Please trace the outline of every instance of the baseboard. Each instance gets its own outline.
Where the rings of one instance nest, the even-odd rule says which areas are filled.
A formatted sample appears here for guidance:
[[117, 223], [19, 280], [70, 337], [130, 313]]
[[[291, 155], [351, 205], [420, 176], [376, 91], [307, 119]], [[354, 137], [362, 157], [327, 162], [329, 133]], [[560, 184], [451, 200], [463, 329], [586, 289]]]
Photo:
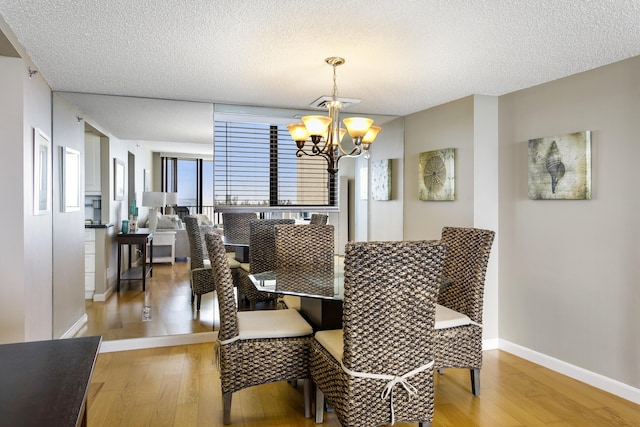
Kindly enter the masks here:
[[216, 331], [207, 332], [153, 337], [138, 338], [102, 341], [100, 349], [100, 353], [134, 350], [150, 348], [163, 347], [181, 345], [195, 344], [211, 342], [212, 343], [216, 340], [218, 332]]
[[495, 339], [491, 339], [483, 340], [482, 345], [482, 351], [499, 349], [499, 344], [500, 342], [498, 338], [493, 338]]
[[78, 319], [60, 338], [62, 339], [69, 338], [73, 338], [78, 331], [88, 322], [88, 316], [86, 313]]
[[499, 342], [499, 349], [515, 355], [532, 362], [582, 382], [615, 395], [619, 397], [640, 405], [640, 389], [631, 386], [621, 382], [587, 370], [516, 344], [500, 339]]
[[113, 292], [113, 288], [108, 288], [106, 293], [100, 294], [94, 293], [93, 297], [93, 301], [96, 302], [105, 302]]

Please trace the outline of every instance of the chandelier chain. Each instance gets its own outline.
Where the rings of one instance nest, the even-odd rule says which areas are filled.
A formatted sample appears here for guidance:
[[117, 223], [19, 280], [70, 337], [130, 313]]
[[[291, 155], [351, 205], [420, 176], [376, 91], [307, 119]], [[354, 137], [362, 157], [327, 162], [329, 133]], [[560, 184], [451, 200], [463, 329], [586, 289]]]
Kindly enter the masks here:
[[333, 97], [336, 98], [337, 98], [338, 93], [337, 84], [337, 73], [336, 68], [337, 70], [337, 64], [334, 63], [332, 66], [333, 66]]

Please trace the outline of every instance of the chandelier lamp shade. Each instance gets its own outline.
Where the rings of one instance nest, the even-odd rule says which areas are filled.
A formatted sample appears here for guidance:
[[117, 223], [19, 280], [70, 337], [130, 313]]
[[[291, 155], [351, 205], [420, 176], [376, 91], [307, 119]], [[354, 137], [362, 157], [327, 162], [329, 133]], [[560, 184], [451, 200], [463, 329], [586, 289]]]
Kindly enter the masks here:
[[[293, 123], [286, 126], [297, 146], [296, 156], [320, 156], [325, 158], [327, 162], [327, 171], [331, 174], [337, 174], [339, 160], [344, 157], [358, 157], [362, 155], [368, 158], [370, 145], [375, 139], [381, 128], [373, 125], [373, 119], [361, 117], [350, 117], [342, 120], [345, 128], [340, 127], [340, 109], [361, 101], [357, 99], [338, 97], [336, 78], [336, 68], [345, 63], [344, 58], [338, 57], [325, 58], [325, 62], [333, 67], [333, 96], [324, 96], [313, 102], [312, 106], [328, 108], [329, 116], [318, 115], [302, 116], [302, 123]], [[342, 139], [347, 132], [353, 141], [353, 148], [345, 149], [342, 145]], [[309, 139], [311, 140], [311, 148], [305, 148]]]

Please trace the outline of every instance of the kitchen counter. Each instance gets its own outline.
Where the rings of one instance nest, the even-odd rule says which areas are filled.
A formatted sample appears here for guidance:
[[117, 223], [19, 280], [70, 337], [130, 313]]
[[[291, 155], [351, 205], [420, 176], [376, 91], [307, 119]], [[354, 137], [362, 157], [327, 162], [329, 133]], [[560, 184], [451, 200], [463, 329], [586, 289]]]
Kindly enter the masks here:
[[85, 223], [85, 228], [92, 228], [96, 229], [103, 228], [108, 228], [113, 227], [113, 224], [107, 223], [108, 224], [95, 223], [89, 224]]

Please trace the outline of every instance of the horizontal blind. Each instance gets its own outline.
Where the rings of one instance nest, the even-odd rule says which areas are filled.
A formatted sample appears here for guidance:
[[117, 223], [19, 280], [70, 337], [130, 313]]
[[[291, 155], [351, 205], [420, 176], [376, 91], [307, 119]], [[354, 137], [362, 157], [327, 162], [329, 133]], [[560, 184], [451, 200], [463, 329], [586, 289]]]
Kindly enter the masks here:
[[214, 130], [214, 183], [215, 205], [219, 207], [248, 206], [272, 207], [291, 206], [330, 206], [330, 200], [335, 203], [335, 197], [329, 198], [330, 177], [327, 171], [326, 161], [321, 157], [296, 157], [296, 145], [285, 126], [255, 123], [223, 122], [216, 120]]

